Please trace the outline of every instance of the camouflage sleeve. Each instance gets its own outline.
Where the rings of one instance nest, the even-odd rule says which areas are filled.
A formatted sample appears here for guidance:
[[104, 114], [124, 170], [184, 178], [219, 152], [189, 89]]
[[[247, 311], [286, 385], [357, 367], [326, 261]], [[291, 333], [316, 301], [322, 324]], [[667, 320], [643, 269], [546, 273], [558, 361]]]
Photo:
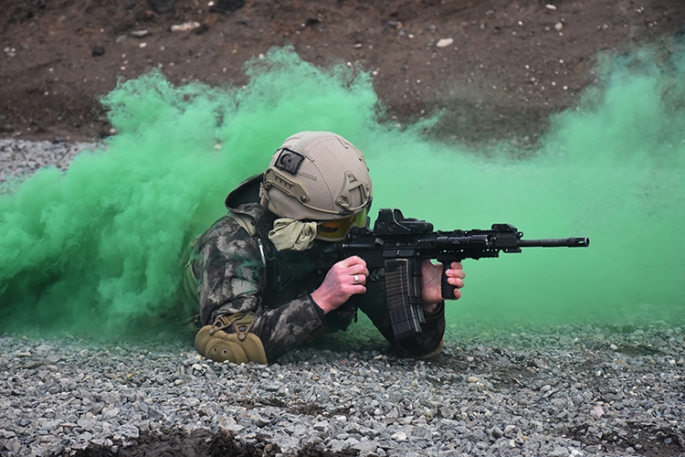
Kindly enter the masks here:
[[393, 347], [405, 356], [421, 358], [437, 355], [441, 350], [445, 327], [444, 302], [442, 302], [434, 312], [425, 315], [426, 321], [421, 324], [422, 332], [418, 333], [412, 337], [400, 340], [395, 340], [389, 315], [385, 306], [385, 282], [381, 279], [370, 283], [364, 298], [360, 303], [360, 308], [368, 317]]
[[219, 316], [234, 314], [240, 312], [255, 312], [255, 319], [252, 330], [261, 340], [264, 345], [267, 357], [271, 361], [313, 337], [324, 329], [324, 323], [317, 312], [315, 303], [308, 294], [304, 294], [273, 309], [268, 309], [263, 302], [263, 297], [265, 274], [257, 242], [232, 217], [224, 217], [207, 231], [200, 242], [195, 270], [198, 274], [198, 292], [202, 325], [212, 324]]
[[326, 328], [322, 318], [316, 310], [317, 306], [308, 293], [303, 293], [298, 297], [274, 309], [262, 309], [255, 321], [253, 332], [260, 337], [264, 345], [268, 360], [272, 362], [289, 351], [311, 340], [321, 333]]

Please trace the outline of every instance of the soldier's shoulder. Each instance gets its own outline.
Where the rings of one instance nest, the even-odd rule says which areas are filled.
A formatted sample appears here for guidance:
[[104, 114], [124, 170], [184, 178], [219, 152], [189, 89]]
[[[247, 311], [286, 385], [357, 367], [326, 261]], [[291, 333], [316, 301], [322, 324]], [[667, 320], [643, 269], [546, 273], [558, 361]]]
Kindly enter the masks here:
[[212, 225], [204, 234], [202, 238], [204, 242], [218, 238], [249, 238], [250, 234], [244, 229], [241, 223], [238, 219], [239, 216], [232, 213], [228, 213], [216, 221]]
[[219, 219], [207, 230], [203, 236], [205, 240], [218, 237], [248, 238], [257, 234], [257, 226], [263, 218], [265, 211], [261, 205], [252, 203], [246, 203], [231, 210], [225, 215]]

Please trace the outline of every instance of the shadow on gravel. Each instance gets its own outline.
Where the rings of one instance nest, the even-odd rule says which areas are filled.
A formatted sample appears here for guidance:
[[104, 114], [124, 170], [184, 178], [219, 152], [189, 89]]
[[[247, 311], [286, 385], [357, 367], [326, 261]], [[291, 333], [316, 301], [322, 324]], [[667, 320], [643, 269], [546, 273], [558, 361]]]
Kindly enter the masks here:
[[685, 455], [685, 440], [668, 429], [661, 429], [636, 423], [632, 423], [629, 430], [623, 430], [618, 433], [613, 432], [608, 434], [602, 432], [596, 427], [586, 424], [582, 424], [569, 429], [569, 437], [577, 440], [588, 446], [600, 446], [604, 451], [615, 452], [619, 451], [623, 452], [630, 448], [634, 449], [637, 453], [646, 457], [673, 457]]
[[[206, 430], [198, 430], [188, 434], [179, 430], [166, 430], [155, 434], [143, 433], [128, 446], [121, 448], [110, 448], [100, 445], [90, 444], [86, 449], [78, 451], [72, 456], [77, 457], [267, 457], [274, 456], [282, 451], [277, 444], [269, 443], [262, 437], [257, 436], [254, 443], [247, 443], [236, 440], [229, 432], [222, 431], [214, 435]], [[335, 453], [321, 449], [315, 446], [306, 446], [293, 455], [299, 457], [349, 457], [358, 455], [358, 451], [350, 450]], [[54, 454], [49, 457], [55, 457], [62, 454]]]

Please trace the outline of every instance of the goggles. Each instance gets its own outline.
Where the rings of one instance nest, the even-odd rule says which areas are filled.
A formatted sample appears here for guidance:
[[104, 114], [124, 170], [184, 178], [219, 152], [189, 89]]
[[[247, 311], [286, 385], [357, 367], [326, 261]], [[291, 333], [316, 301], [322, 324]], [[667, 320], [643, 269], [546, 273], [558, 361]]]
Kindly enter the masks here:
[[357, 214], [343, 219], [321, 222], [317, 224], [317, 238], [329, 241], [339, 241], [345, 238], [353, 226], [364, 227], [366, 223], [369, 210], [369, 204]]

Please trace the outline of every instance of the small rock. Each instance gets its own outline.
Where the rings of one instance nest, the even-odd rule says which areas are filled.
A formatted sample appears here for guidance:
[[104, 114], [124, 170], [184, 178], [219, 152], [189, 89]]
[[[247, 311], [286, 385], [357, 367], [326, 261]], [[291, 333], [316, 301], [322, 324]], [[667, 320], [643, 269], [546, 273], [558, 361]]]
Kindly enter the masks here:
[[150, 419], [157, 420], [163, 418], [163, 414], [162, 414], [154, 409], [152, 408], [148, 408], [147, 413], [147, 414]]
[[452, 38], [442, 38], [444, 39], [440, 39], [437, 43], [436, 46], [442, 48], [452, 45], [454, 41]]
[[568, 457], [569, 455], [567, 448], [563, 447], [556, 447], [555, 449], [548, 454], [548, 457]]
[[129, 36], [136, 38], [142, 38], [149, 35], [150, 34], [149, 30], [145, 29], [146, 30], [131, 31], [129, 34]]
[[337, 453], [341, 452], [349, 447], [349, 444], [343, 440], [333, 439], [333, 441], [332, 439], [328, 445], [328, 446], [332, 452]]
[[328, 427], [328, 422], [326, 421], [319, 421], [321, 422], [317, 422], [312, 425], [312, 428], [319, 431], [325, 431]]
[[104, 46], [98, 45], [93, 46], [93, 47], [91, 52], [93, 57], [96, 57], [104, 55], [105, 51], [105, 50]]
[[375, 441], [369, 440], [367, 441], [361, 441], [356, 444], [352, 446], [352, 448], [359, 451], [363, 453], [368, 453], [375, 452], [380, 444]]
[[21, 449], [21, 445], [18, 439], [16, 438], [12, 438], [5, 444], [5, 448], [11, 452], [17, 454]]
[[196, 22], [187, 22], [182, 24], [176, 25], [172, 25], [170, 29], [173, 32], [186, 32], [200, 27], [200, 23]]
[[559, 32], [563, 29], [564, 25], [562, 22], [557, 22], [554, 27], [557, 32]]
[[150, 5], [156, 13], [161, 14], [168, 13], [174, 6], [176, 0], [148, 0]]
[[396, 441], [405, 441], [407, 440], [407, 436], [406, 433], [402, 432], [399, 432], [392, 435], [391, 438]]
[[493, 428], [489, 430], [489, 434], [495, 438], [501, 438], [504, 434], [501, 429], [500, 429], [496, 426], [493, 427]]

